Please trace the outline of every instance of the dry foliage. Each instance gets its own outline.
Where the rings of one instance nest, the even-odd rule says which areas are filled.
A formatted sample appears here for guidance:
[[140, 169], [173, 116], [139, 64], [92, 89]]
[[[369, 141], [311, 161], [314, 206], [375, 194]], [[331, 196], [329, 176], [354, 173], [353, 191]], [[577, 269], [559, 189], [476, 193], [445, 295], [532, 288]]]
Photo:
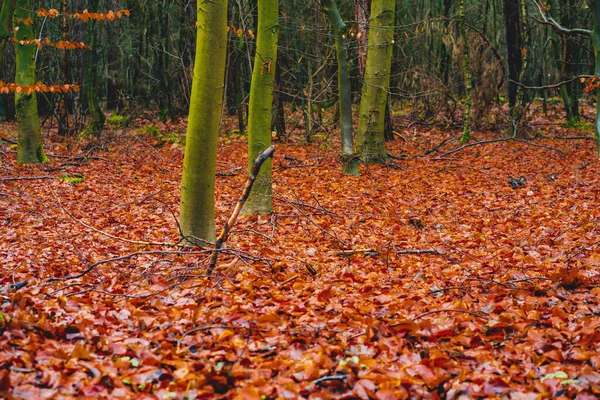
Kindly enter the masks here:
[[[105, 147], [71, 158], [53, 157], [49, 166], [17, 166], [14, 151], [5, 146], [0, 161], [0, 283], [5, 290], [0, 295], [0, 396], [40, 398], [222, 398], [243, 399], [348, 398], [373, 399], [438, 398], [594, 398], [600, 394], [600, 251], [598, 239], [600, 170], [591, 141], [546, 139], [535, 142], [560, 148], [568, 155], [514, 141], [474, 146], [448, 157], [418, 156], [458, 132], [412, 130], [401, 133], [407, 140], [391, 143], [390, 152], [408, 155], [402, 170], [379, 166], [362, 169], [362, 177], [342, 177], [339, 158], [327, 146], [279, 144], [274, 162], [276, 215], [238, 221], [213, 282], [202, 278], [209, 254], [198, 249], [143, 245], [138, 242], [178, 242], [177, 226], [170, 209], [177, 213], [183, 152], [181, 146], [126, 132]], [[223, 225], [238, 197], [244, 178], [246, 141], [223, 138], [220, 144], [217, 196], [218, 227]], [[67, 154], [65, 143], [47, 145], [49, 154]], [[553, 126], [549, 136], [581, 135]], [[8, 285], [24, 280], [30, 284], [16, 291]], [[59, 177], [82, 175], [79, 184]], [[61, 281], [93, 267], [80, 278]], [[508, 181], [520, 182], [513, 190]], [[450, 141], [440, 151], [457, 143]]]

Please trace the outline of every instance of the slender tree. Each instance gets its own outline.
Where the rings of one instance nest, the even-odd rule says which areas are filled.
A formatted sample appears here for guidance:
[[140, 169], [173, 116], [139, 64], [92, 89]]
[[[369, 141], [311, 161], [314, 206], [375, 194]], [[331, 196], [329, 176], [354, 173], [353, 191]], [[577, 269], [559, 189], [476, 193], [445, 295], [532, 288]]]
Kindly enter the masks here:
[[[8, 40], [12, 35], [15, 0], [6, 0], [2, 3], [2, 7], [0, 11], [0, 71], [6, 71], [5, 46]], [[8, 118], [9, 110], [9, 103], [8, 96], [0, 96], [0, 120]], [[0, 73], [0, 79], [6, 79], [3, 73]]]
[[472, 77], [469, 57], [470, 55], [468, 36], [466, 31], [465, 16], [464, 0], [458, 0], [458, 21], [459, 29], [462, 45], [462, 62], [463, 76], [465, 91], [464, 109], [463, 116], [463, 134], [460, 141], [463, 143], [470, 141], [471, 129], [472, 88]]
[[[36, 91], [22, 90], [15, 93], [15, 105], [18, 129], [17, 161], [22, 164], [47, 162], [48, 160], [43, 149], [41, 138], [41, 127], [38, 115], [37, 96]], [[35, 39], [33, 25], [31, 20], [32, 14], [32, 5], [30, 0], [17, 0], [14, 15], [15, 32], [16, 66], [15, 83], [23, 87], [34, 85], [36, 81], [36, 44], [21, 44], [20, 41], [29, 41]]]
[[[594, 7], [594, 23], [592, 33], [595, 67], [594, 73], [596, 77], [600, 77], [600, 1], [596, 0]], [[597, 94], [595, 124], [594, 134], [597, 148], [597, 154], [600, 158], [600, 90], [597, 89]]]
[[373, 0], [370, 11], [371, 19], [369, 31], [367, 58], [359, 114], [359, 121], [357, 135], [358, 152], [364, 163], [383, 163], [387, 161], [384, 137], [385, 111], [388, 94], [394, 32], [395, 6], [395, 0]]
[[180, 226], [182, 233], [189, 242], [197, 244], [215, 241], [214, 201], [217, 143], [223, 94], [227, 39], [227, 0], [199, 0], [197, 6], [197, 24], [196, 51], [186, 141], [182, 179], [180, 210]]
[[[96, 37], [96, 23], [90, 20], [87, 25], [87, 43], [90, 47], [87, 52], [87, 56], [84, 79], [85, 81], [85, 92], [90, 116], [85, 134], [98, 135], [103, 130], [106, 119], [98, 98], [98, 66], [97, 68], [98, 53]], [[97, 0], [89, 0], [88, 5], [89, 9], [97, 10], [99, 1]]]
[[338, 91], [340, 115], [340, 123], [343, 171], [344, 175], [355, 175], [359, 175], [358, 160], [354, 153], [352, 125], [352, 96], [350, 76], [349, 58], [347, 44], [347, 27], [340, 14], [337, 6], [334, 0], [323, 0], [323, 6], [328, 15], [334, 30], [338, 67]]
[[[256, 51], [250, 91], [248, 126], [248, 170], [251, 171], [256, 157], [271, 145], [271, 130], [274, 80], [278, 42], [278, 0], [258, 0], [258, 22]], [[243, 214], [268, 214], [273, 212], [272, 197], [272, 162], [269, 158], [264, 163], [242, 210]]]
[[517, 83], [521, 74], [522, 66], [522, 41], [520, 9], [519, 0], [503, 0], [505, 25], [506, 42], [507, 44], [509, 80], [508, 85], [508, 99], [511, 109], [517, 104], [517, 91], [518, 87]]
[[5, 0], [2, 5], [0, 12], [0, 66], [4, 61], [4, 47], [6, 43], [12, 34], [13, 20], [15, 5], [15, 0]]

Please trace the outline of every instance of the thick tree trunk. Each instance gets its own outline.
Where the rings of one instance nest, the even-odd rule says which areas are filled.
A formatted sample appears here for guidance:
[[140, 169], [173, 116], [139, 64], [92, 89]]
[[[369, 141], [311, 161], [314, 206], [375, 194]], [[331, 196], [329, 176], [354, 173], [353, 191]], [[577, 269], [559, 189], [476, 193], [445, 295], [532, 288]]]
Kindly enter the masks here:
[[359, 121], [357, 135], [358, 152], [364, 163], [382, 163], [387, 161], [384, 137], [385, 111], [388, 95], [393, 43], [395, 12], [395, 0], [373, 0], [370, 13], [371, 17], [369, 32], [369, 41], [363, 87], [359, 113]]
[[182, 233], [190, 243], [202, 244], [215, 241], [214, 200], [217, 144], [222, 104], [227, 41], [227, 0], [214, 0], [212, 1], [199, 1], [197, 7], [197, 26], [196, 51], [192, 87], [182, 179], [180, 211], [180, 226]]
[[347, 28], [341, 16], [334, 0], [323, 0], [324, 7], [334, 28], [338, 67], [338, 88], [340, 123], [343, 170], [344, 175], [359, 175], [358, 160], [354, 153], [352, 125], [352, 93], [351, 88], [349, 60], [347, 42]]
[[[248, 125], [248, 171], [252, 170], [254, 160], [266, 149], [271, 146], [271, 132], [273, 97], [273, 90], [278, 41], [278, 0], [258, 0], [258, 22], [256, 50], [250, 93]], [[268, 214], [273, 212], [272, 195], [272, 162], [269, 158], [264, 164], [259, 175], [253, 185], [249, 196], [242, 210], [242, 214]]]
[[[23, 164], [44, 162], [48, 161], [42, 146], [41, 135], [41, 128], [38, 113], [36, 92], [21, 91], [15, 94], [15, 106], [18, 125], [18, 134], [17, 157], [18, 162]], [[30, 86], [36, 83], [36, 69], [35, 58], [37, 46], [33, 44], [16, 44], [16, 67], [15, 84], [23, 86]], [[15, 35], [17, 41], [25, 41], [35, 39], [33, 25], [22, 22], [31, 17], [31, 2], [27, 0], [17, 0], [14, 15], [14, 21], [16, 30]]]

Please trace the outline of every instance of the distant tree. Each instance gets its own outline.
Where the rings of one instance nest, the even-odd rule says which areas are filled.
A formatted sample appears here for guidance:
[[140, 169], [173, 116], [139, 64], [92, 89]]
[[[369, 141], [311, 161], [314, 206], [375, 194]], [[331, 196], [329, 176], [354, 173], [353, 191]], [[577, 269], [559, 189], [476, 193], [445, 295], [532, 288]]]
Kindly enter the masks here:
[[[97, 46], [96, 31], [97, 28], [95, 23], [88, 23], [86, 41], [90, 48], [88, 48], [84, 79], [85, 84], [84, 89], [86, 96], [90, 117], [86, 128], [85, 133], [91, 135], [97, 135], [101, 133], [105, 124], [106, 118], [100, 105], [100, 101], [98, 97], [98, 68], [97, 63], [99, 59]], [[99, 0], [89, 0], [88, 7], [93, 10], [97, 9], [99, 4]]]
[[199, 1], [197, 8], [197, 25], [196, 50], [186, 140], [182, 179], [180, 210], [180, 226], [182, 233], [190, 243], [202, 244], [215, 241], [214, 200], [217, 144], [222, 104], [227, 42], [227, 0]]
[[371, 18], [370, 22], [367, 57], [359, 114], [359, 121], [357, 133], [357, 147], [362, 161], [368, 164], [373, 163], [383, 163], [387, 161], [387, 156], [384, 139], [385, 111], [388, 94], [394, 36], [395, 0], [372, 0], [370, 14]]
[[[2, 3], [2, 7], [0, 11], [0, 71], [6, 71], [5, 45], [13, 33], [13, 23], [15, 0], [6, 0]], [[0, 96], [0, 119], [9, 118], [9, 103], [8, 96]], [[1, 73], [0, 75], [0, 79], [6, 79]]]
[[[594, 53], [594, 60], [595, 64], [594, 71], [595, 76], [600, 80], [600, 1], [596, 0], [594, 6], [594, 22], [592, 34]], [[594, 135], [597, 149], [597, 156], [600, 157], [600, 91], [597, 91], [596, 98], [596, 112], [594, 130]]]
[[338, 90], [341, 138], [343, 173], [347, 175], [359, 175], [358, 160], [354, 153], [352, 122], [352, 94], [350, 76], [350, 69], [347, 42], [347, 27], [339, 12], [338, 8], [334, 0], [323, 0], [323, 6], [329, 17], [334, 29], [338, 68]]
[[472, 78], [470, 62], [470, 54], [468, 36], [466, 31], [465, 14], [465, 9], [464, 0], [458, 0], [458, 20], [459, 30], [462, 46], [461, 52], [462, 58], [461, 63], [463, 72], [463, 76], [465, 91], [465, 95], [463, 117], [463, 133], [460, 141], [463, 143], [470, 141], [471, 130], [472, 122], [471, 124], [472, 94]]
[[[258, 0], [258, 20], [256, 50], [250, 91], [248, 125], [248, 171], [251, 171], [256, 157], [271, 145], [272, 108], [273, 104], [273, 89], [277, 55], [279, 23], [278, 18], [278, 0]], [[273, 212], [272, 193], [272, 162], [269, 157], [264, 163], [242, 210], [243, 214], [268, 214]]]

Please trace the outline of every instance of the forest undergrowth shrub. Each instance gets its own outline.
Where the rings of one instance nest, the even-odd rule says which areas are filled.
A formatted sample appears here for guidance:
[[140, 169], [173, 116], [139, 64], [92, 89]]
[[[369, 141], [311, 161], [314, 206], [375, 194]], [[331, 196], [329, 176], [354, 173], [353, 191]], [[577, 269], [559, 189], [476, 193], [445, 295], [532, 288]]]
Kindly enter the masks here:
[[113, 114], [107, 118], [107, 122], [114, 128], [122, 128], [127, 127], [129, 123], [131, 118], [127, 115], [120, 115], [116, 113], [114, 114]]

